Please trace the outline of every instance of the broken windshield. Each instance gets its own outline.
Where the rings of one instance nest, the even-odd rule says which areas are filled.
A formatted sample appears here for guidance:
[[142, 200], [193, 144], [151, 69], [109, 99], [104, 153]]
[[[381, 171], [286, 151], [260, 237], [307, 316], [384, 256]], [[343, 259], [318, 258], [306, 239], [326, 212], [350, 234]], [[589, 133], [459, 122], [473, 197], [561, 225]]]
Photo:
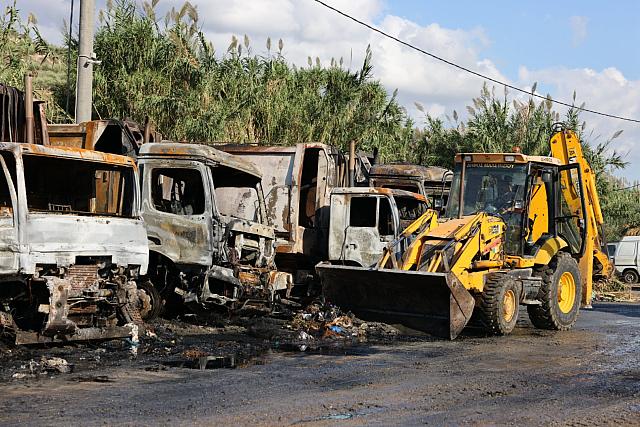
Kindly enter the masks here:
[[403, 230], [420, 217], [427, 209], [427, 203], [414, 197], [398, 196], [394, 197], [397, 206], [400, 222], [400, 228]]
[[134, 197], [134, 169], [129, 166], [112, 165], [103, 163], [76, 159], [48, 157], [36, 155], [24, 155], [23, 159], [28, 208], [30, 212], [50, 212], [60, 214], [106, 215], [131, 217], [133, 213]]
[[242, 171], [224, 166], [212, 167], [212, 173], [214, 185], [216, 203], [218, 211], [221, 215], [233, 217], [262, 223], [264, 216], [262, 211], [263, 203], [263, 197], [260, 178], [246, 173]]
[[[499, 164], [479, 163], [467, 163], [465, 172], [464, 193], [464, 204], [463, 215], [468, 215], [480, 212], [495, 213], [502, 214], [516, 207], [518, 201], [523, 201], [527, 171], [527, 164], [503, 163]], [[457, 217], [459, 208], [459, 200], [461, 165], [457, 163], [446, 213], [446, 217]]]

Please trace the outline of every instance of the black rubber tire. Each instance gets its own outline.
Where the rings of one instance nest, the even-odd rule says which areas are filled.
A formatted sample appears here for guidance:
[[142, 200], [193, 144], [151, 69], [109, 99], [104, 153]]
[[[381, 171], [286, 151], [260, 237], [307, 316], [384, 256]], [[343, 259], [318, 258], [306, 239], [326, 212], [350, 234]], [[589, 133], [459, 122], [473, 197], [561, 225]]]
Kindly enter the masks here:
[[[569, 330], [576, 322], [582, 299], [582, 284], [578, 264], [568, 253], [561, 252], [547, 265], [536, 270], [535, 275], [542, 278], [542, 284], [539, 290], [537, 298], [541, 303], [541, 305], [528, 305], [527, 309], [529, 317], [534, 326], [541, 329], [556, 330]], [[558, 286], [561, 275], [568, 272], [573, 275], [576, 285], [576, 291], [575, 300], [572, 308], [568, 313], [564, 313], [560, 310], [558, 300]]]
[[622, 275], [622, 278], [625, 283], [630, 284], [637, 284], [640, 280], [638, 273], [634, 270], [628, 269], [630, 270], [625, 270]]
[[149, 321], [155, 319], [160, 316], [164, 308], [165, 302], [161, 295], [157, 289], [150, 280], [145, 280], [138, 283], [137, 284], [138, 291], [139, 290], [145, 291], [150, 299], [151, 304], [151, 308], [147, 314], [142, 316], [143, 321]]
[[[486, 280], [482, 294], [478, 298], [476, 306], [477, 317], [482, 327], [489, 333], [493, 335], [506, 335], [512, 332], [517, 322], [519, 312], [520, 292], [520, 287], [514, 279], [504, 274], [491, 274]], [[507, 320], [504, 315], [504, 300], [505, 294], [510, 290], [514, 293], [515, 305], [511, 319]]]

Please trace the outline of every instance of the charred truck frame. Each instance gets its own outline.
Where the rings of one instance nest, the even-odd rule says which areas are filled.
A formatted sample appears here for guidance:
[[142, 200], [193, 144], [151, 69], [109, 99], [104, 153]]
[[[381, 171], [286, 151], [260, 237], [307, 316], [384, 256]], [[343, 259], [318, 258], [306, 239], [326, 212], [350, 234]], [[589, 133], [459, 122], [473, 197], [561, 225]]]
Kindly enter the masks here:
[[348, 185], [348, 167], [346, 158], [337, 148], [320, 143], [303, 143], [291, 146], [219, 145], [220, 149], [252, 162], [262, 173], [262, 183], [266, 196], [267, 216], [275, 227], [276, 245], [276, 262], [280, 270], [291, 273], [298, 288], [297, 296], [314, 293], [313, 285], [317, 283], [314, 267], [318, 262], [326, 260], [328, 256], [328, 236], [330, 208], [330, 193], [333, 188]]
[[274, 229], [268, 224], [260, 173], [253, 165], [239, 158], [205, 145], [163, 142], [142, 144], [138, 160], [142, 175], [142, 212], [147, 228], [151, 261], [149, 275], [159, 292], [153, 305], [156, 311], [161, 310], [161, 297], [169, 301], [176, 299], [194, 308], [220, 306], [235, 310], [247, 307], [272, 308], [276, 303], [286, 301], [292, 286], [291, 275], [277, 271], [275, 266]]
[[144, 293], [139, 294], [135, 280], [148, 269], [148, 250], [145, 230], [139, 211], [139, 193], [137, 168], [133, 160], [126, 157], [85, 150], [17, 143], [0, 143], [0, 333], [11, 335], [18, 344], [123, 337], [137, 335], [136, 323], [140, 321], [139, 304]]
[[371, 187], [387, 188], [403, 190], [421, 194], [427, 199], [431, 208], [438, 210], [443, 211], [447, 203], [450, 190], [453, 172], [445, 168], [434, 166], [426, 166], [406, 164], [377, 164], [372, 166], [369, 172], [369, 183]]
[[402, 190], [385, 188], [349, 187], [340, 187], [332, 190], [331, 195], [328, 260], [332, 263], [367, 267], [375, 265], [383, 254], [386, 247], [392, 242], [399, 237], [404, 230], [427, 211], [429, 205], [423, 195]]

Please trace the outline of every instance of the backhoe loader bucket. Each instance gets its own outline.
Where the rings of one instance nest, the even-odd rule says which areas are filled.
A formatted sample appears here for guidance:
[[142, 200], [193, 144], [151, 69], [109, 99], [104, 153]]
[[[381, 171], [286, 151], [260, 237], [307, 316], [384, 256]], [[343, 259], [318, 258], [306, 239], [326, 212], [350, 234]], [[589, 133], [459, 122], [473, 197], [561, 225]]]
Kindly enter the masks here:
[[368, 320], [402, 324], [410, 328], [426, 332], [432, 335], [448, 339], [455, 339], [471, 318], [475, 302], [473, 297], [452, 274], [384, 269], [374, 269], [358, 267], [320, 264], [316, 268], [322, 282], [324, 296], [327, 301], [352, 312], [364, 320]]

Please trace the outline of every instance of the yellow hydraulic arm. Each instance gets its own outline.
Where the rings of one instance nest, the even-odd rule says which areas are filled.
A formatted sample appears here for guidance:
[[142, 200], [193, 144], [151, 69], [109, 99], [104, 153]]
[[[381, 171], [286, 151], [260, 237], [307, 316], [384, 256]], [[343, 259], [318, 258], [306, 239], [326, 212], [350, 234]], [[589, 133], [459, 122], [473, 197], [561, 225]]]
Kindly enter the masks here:
[[583, 283], [582, 302], [583, 306], [589, 306], [591, 302], [594, 270], [594, 259], [598, 260], [601, 267], [600, 275], [609, 276], [613, 269], [606, 254], [602, 253], [601, 246], [604, 239], [600, 232], [604, 221], [596, 186], [595, 175], [584, 156], [579, 139], [575, 132], [571, 130], [560, 130], [553, 135], [550, 143], [552, 156], [559, 159], [564, 165], [577, 164], [581, 172], [583, 196], [579, 191], [570, 181], [568, 173], [561, 180], [563, 195], [572, 212], [578, 214], [582, 209], [582, 197], [584, 197], [586, 211], [581, 216], [585, 221], [586, 232], [584, 256], [579, 260], [579, 265]]

